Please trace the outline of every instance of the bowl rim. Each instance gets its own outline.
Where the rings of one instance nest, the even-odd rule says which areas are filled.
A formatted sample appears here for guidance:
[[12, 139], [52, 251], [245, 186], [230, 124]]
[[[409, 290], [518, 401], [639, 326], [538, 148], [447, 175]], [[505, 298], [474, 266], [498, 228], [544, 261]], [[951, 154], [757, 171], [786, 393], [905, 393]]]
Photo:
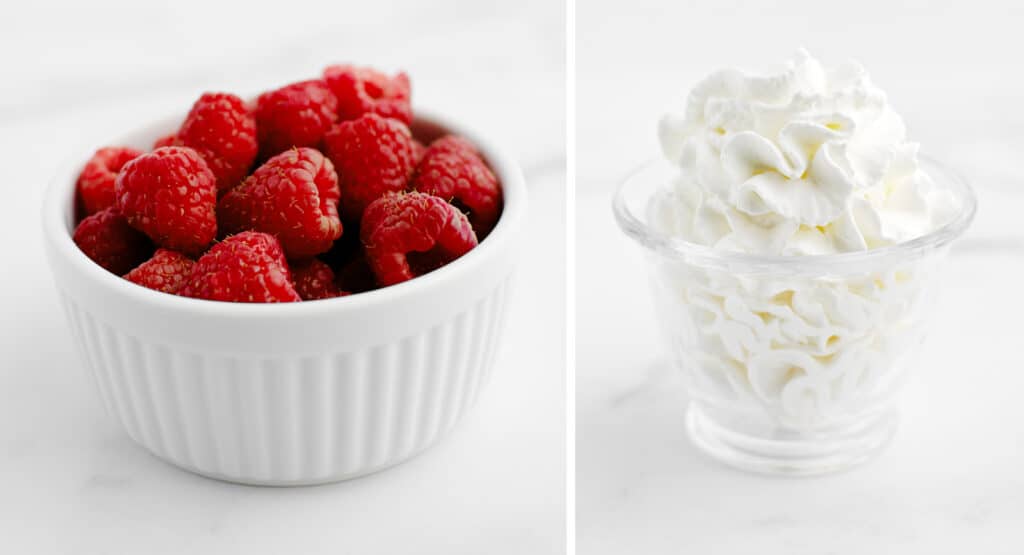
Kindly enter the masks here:
[[923, 168], [928, 175], [954, 193], [962, 204], [958, 213], [946, 223], [926, 234], [904, 242], [872, 249], [831, 254], [795, 256], [747, 253], [738, 251], [729, 251], [696, 243], [656, 230], [630, 208], [626, 199], [626, 190], [646, 173], [661, 166], [670, 167], [669, 162], [661, 158], [650, 160], [636, 167], [620, 180], [613, 194], [612, 207], [616, 221], [623, 232], [646, 248], [665, 257], [704, 266], [750, 269], [756, 271], [786, 271], [827, 274], [845, 270], [861, 270], [874, 263], [888, 264], [896, 260], [912, 259], [949, 243], [963, 234], [972, 222], [977, 210], [977, 196], [967, 179], [958, 172], [926, 154], [917, 154]]
[[[411, 297], [427, 295], [458, 276], [478, 270], [503, 252], [520, 231], [527, 206], [527, 190], [521, 169], [507, 150], [472, 127], [431, 111], [416, 109], [415, 121], [427, 125], [432, 125], [465, 137], [475, 144], [499, 179], [503, 190], [503, 210], [495, 227], [474, 249], [443, 267], [405, 282], [343, 297], [291, 303], [240, 303], [189, 298], [160, 292], [138, 285], [104, 269], [86, 256], [73, 241], [73, 228], [67, 221], [68, 210], [73, 215], [77, 175], [97, 147], [90, 148], [67, 158], [52, 177], [44, 197], [42, 218], [44, 235], [56, 256], [65, 257], [74, 270], [102, 287], [135, 303], [161, 311], [175, 311], [230, 318], [322, 316], [362, 311], [372, 306], [400, 302]], [[149, 124], [116, 134], [110, 144], [132, 143], [132, 137], [154, 134], [153, 138], [169, 131], [186, 116], [182, 110], [175, 115], [153, 120]]]

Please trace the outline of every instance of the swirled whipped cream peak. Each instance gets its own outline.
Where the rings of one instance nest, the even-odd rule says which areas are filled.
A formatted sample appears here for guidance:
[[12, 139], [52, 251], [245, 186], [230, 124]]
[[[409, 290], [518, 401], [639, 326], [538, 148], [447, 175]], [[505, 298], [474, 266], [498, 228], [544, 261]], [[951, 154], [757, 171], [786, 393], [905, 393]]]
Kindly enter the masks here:
[[801, 49], [779, 74], [760, 76], [732, 69], [715, 72], [693, 88], [681, 112], [664, 115], [659, 126], [660, 141], [666, 158], [680, 169], [675, 181], [651, 201], [649, 221], [659, 231], [694, 242], [727, 250], [761, 254], [808, 255], [860, 251], [903, 242], [927, 234], [947, 222], [955, 211], [954, 195], [938, 187], [918, 165], [918, 144], [907, 141], [904, 122], [888, 103], [885, 93], [873, 84], [863, 67], [853, 61], [830, 69]]

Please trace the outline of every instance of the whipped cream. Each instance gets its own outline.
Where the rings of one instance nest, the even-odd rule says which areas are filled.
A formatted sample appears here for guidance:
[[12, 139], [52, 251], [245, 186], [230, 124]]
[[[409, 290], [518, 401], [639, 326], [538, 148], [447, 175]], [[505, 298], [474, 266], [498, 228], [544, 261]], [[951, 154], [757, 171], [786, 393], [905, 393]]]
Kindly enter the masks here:
[[[924, 236], [952, 219], [959, 208], [953, 192], [939, 186], [918, 164], [918, 145], [907, 141], [904, 123], [860, 65], [851, 62], [830, 70], [801, 50], [780, 74], [756, 76], [734, 70], [717, 71], [694, 88], [682, 112], [665, 115], [659, 129], [664, 154], [679, 172], [648, 204], [648, 223], [658, 231], [692, 242], [724, 250], [769, 255], [798, 256], [864, 251]], [[941, 255], [888, 262], [886, 267], [837, 267], [817, 275], [792, 275], [783, 268], [745, 272], [741, 267], [709, 267], [652, 254], [653, 282], [659, 314], [677, 359], [691, 379], [691, 395], [704, 406], [737, 414], [753, 412], [784, 428], [798, 431], [825, 430], [890, 408], [908, 356], [920, 342], [926, 312], [931, 303], [931, 280]]]
[[728, 250], [762, 254], [807, 255], [861, 251], [906, 241], [927, 234], [948, 221], [955, 210], [952, 194], [938, 189], [917, 163], [918, 144], [907, 141], [904, 123], [858, 63], [850, 62], [829, 70], [802, 49], [780, 74], [759, 76], [728, 69], [712, 74], [694, 88], [681, 112], [665, 115], [659, 125], [660, 142], [668, 160], [679, 167], [679, 177], [651, 203], [649, 222], [658, 230], [694, 242]]
[[672, 260], [657, 260], [652, 280], [659, 317], [673, 351], [689, 379], [692, 397], [708, 405], [738, 413], [759, 413], [782, 427], [795, 430], [813, 430], [836, 426], [891, 407], [909, 359], [922, 339], [928, 311], [934, 304], [934, 285], [927, 277], [936, 273], [937, 257], [905, 263], [882, 271], [839, 277], [795, 277], [783, 275], [741, 275], [721, 269], [694, 266]]

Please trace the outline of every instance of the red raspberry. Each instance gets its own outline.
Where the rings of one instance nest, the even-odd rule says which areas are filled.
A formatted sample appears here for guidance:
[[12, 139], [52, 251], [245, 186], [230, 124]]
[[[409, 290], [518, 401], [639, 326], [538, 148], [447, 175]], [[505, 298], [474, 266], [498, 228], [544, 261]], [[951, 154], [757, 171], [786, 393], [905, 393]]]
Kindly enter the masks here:
[[136, 267], [124, 276], [127, 280], [137, 284], [154, 290], [172, 294], [176, 294], [184, 285], [191, 273], [195, 261], [176, 251], [161, 248], [157, 250], [149, 260]]
[[214, 246], [195, 263], [188, 281], [180, 291], [181, 296], [220, 301], [258, 303], [279, 302], [292, 302], [301, 300], [293, 286], [290, 272], [279, 243], [273, 236], [258, 232], [245, 232], [230, 237]]
[[268, 160], [240, 185], [223, 196], [217, 205], [222, 232], [231, 233], [252, 230], [265, 232], [277, 236], [289, 258], [299, 259], [325, 252], [342, 233], [342, 227], [337, 208], [340, 195], [337, 176], [330, 161], [317, 150], [310, 148], [292, 148]]
[[114, 185], [118, 173], [127, 162], [143, 153], [139, 150], [128, 147], [106, 147], [98, 150], [85, 165], [78, 178], [77, 185], [77, 190], [87, 214], [94, 214], [115, 204]]
[[325, 263], [315, 258], [306, 263], [292, 267], [292, 273], [295, 289], [301, 298], [306, 301], [324, 299], [345, 296], [350, 294], [341, 290], [336, 283], [334, 271]]
[[449, 134], [444, 134], [435, 138], [429, 143], [430, 147], [434, 147], [434, 150], [439, 150], [453, 152], [460, 152], [470, 154], [474, 156], [481, 157], [480, 152], [472, 142], [462, 136]]
[[264, 93], [258, 97], [255, 111], [261, 158], [268, 158], [292, 147], [316, 147], [337, 118], [337, 100], [322, 80], [311, 80], [291, 84], [279, 89]]
[[205, 93], [194, 104], [177, 134], [177, 144], [193, 148], [202, 156], [216, 177], [218, 189], [222, 191], [238, 185], [245, 177], [256, 158], [258, 147], [256, 133], [256, 121], [240, 97], [226, 93]]
[[341, 122], [324, 136], [325, 152], [337, 168], [341, 192], [341, 204], [342, 214], [347, 221], [357, 222], [369, 204], [386, 193], [406, 190], [414, 168], [414, 155], [411, 133], [403, 123], [369, 113], [356, 120]]
[[147, 259], [152, 251], [152, 245], [149, 239], [142, 233], [130, 226], [125, 218], [112, 206], [86, 218], [79, 223], [74, 232], [73, 239], [85, 255], [107, 270], [121, 276]]
[[401, 194], [389, 194], [373, 202], [364, 213], [360, 237], [365, 246], [366, 258], [380, 285], [385, 286], [402, 282], [440, 267], [458, 258], [476, 246], [477, 240], [472, 228], [465, 215], [439, 197], [417, 192]]
[[500, 215], [502, 204], [502, 191], [497, 179], [473, 145], [463, 138], [449, 135], [434, 141], [427, 150], [417, 167], [411, 185], [411, 189], [448, 199], [454, 205], [466, 212], [478, 237], [485, 237], [495, 225]]
[[181, 146], [177, 133], [173, 133], [166, 135], [159, 138], [154, 142], [153, 147], [154, 150], [158, 148], [169, 146]]
[[118, 176], [115, 187], [118, 208], [132, 226], [144, 232], [160, 246], [190, 254], [200, 253], [216, 237], [216, 183], [214, 175], [199, 154], [187, 147], [163, 147], [134, 159], [126, 165]]
[[336, 65], [325, 68], [324, 79], [338, 100], [338, 115], [340, 120], [356, 119], [365, 114], [372, 113], [383, 117], [396, 119], [408, 125], [412, 123], [412, 111], [410, 102], [411, 90], [409, 79], [405, 73], [399, 73], [392, 77], [370, 68], [347, 65]]
[[427, 151], [427, 147], [422, 143], [414, 138], [413, 140], [413, 154], [415, 163], [418, 165]]

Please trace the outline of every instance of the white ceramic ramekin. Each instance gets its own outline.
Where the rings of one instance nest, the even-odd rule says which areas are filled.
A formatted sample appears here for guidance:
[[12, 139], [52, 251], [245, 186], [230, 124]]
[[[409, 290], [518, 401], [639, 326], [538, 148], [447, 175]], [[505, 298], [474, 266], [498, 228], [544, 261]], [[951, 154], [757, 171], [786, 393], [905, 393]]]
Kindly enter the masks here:
[[[477, 248], [445, 267], [405, 283], [343, 298], [301, 303], [266, 305], [235, 304], [176, 297], [137, 286], [93, 264], [73, 243], [75, 179], [90, 152], [84, 152], [57, 174], [44, 203], [43, 224], [49, 261], [84, 366], [90, 370], [104, 404], [133, 439], [160, 458], [185, 469], [221, 480], [264, 485], [299, 485], [325, 483], [357, 477], [395, 465], [424, 450], [446, 434], [473, 403], [490, 374], [501, 338], [526, 202], [525, 182], [515, 162], [481, 135], [445, 119], [427, 117], [418, 122], [421, 129], [443, 128], [466, 136], [477, 144], [503, 184], [505, 208], [495, 229]], [[110, 144], [149, 148], [156, 138], [173, 130], [181, 117], [153, 124]]]

